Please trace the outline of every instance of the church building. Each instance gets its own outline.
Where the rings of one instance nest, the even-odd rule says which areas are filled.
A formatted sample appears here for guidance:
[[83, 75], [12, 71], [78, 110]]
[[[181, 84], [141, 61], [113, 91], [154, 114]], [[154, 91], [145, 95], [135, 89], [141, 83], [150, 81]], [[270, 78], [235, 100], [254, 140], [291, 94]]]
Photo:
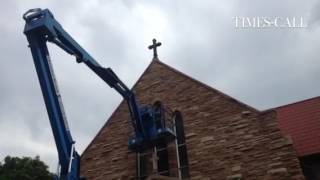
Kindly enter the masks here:
[[213, 180], [217, 179], [238, 180], [244, 179], [249, 180], [285, 180], [289, 179], [300, 180], [305, 179], [302, 171], [297, 153], [293, 146], [292, 137], [281, 131], [278, 126], [276, 109], [260, 111], [233, 98], [213, 88], [198, 81], [160, 61], [156, 53], [152, 61], [133, 87], [133, 89], [140, 104], [153, 104], [160, 101], [166, 106], [169, 115], [176, 112], [170, 123], [178, 137], [170, 143], [155, 147], [143, 152], [133, 152], [128, 147], [128, 141], [133, 133], [129, 112], [126, 102], [122, 101], [83, 153], [81, 157], [81, 174], [89, 180], [134, 179], [178, 179]]

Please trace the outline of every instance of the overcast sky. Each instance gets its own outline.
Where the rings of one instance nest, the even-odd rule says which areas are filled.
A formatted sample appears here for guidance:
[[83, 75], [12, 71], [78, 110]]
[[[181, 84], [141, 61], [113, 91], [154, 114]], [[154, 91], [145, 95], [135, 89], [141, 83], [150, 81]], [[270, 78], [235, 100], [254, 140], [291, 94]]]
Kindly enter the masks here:
[[[146, 1], [115, 0], [103, 1], [78, 1], [74, 0], [56, 1], [25, 1], [12, 0], [1, 2], [0, 11], [0, 61], [0, 160], [7, 155], [18, 156], [32, 156], [39, 155], [50, 167], [54, 172], [57, 162], [57, 153], [47, 114], [27, 41], [23, 33], [24, 22], [21, 15], [30, 8], [49, 8], [60, 23], [98, 62], [107, 67], [111, 67], [130, 88], [152, 60], [152, 52], [146, 48], [154, 37], [164, 44], [158, 50], [161, 61], [255, 108], [262, 110], [320, 95], [319, 73], [320, 69], [320, 0], [301, 1], [293, 0], [276, 0], [254, 1], [249, 0], [227, 1], [202, 0], [198, 1], [186, 0], [174, 1], [170, 0]], [[121, 100], [121, 96], [104, 83], [83, 64], [76, 64], [75, 59], [54, 46], [49, 46], [53, 63], [73, 137], [77, 141], [76, 148], [81, 154]], [[302, 17], [308, 28], [236, 29], [233, 17], [237, 16], [252, 17]]]

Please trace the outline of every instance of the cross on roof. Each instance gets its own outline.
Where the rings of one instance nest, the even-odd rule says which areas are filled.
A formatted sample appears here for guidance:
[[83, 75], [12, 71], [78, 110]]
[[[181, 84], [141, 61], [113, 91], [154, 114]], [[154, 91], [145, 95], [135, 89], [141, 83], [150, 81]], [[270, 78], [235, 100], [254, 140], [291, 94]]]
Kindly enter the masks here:
[[158, 58], [157, 49], [158, 46], [161, 46], [161, 42], [157, 42], [156, 39], [153, 39], [153, 44], [148, 47], [150, 50], [153, 49], [153, 55], [154, 57], [152, 58]]

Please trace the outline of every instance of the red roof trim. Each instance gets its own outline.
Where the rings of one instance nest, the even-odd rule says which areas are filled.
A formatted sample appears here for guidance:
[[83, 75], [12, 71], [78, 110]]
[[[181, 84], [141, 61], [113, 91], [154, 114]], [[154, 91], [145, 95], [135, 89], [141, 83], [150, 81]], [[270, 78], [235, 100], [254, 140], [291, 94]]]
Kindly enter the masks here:
[[320, 100], [320, 96], [315, 96], [317, 97], [314, 97], [302, 100], [287, 104], [272, 108], [270, 109], [277, 109], [293, 105], [303, 103], [308, 101], [312, 101], [319, 98]]
[[284, 134], [288, 134], [292, 137], [293, 141], [293, 146], [297, 153], [299, 157], [307, 156], [313, 154], [320, 153], [319, 135], [320, 127], [320, 123], [318, 120], [320, 116], [320, 96], [316, 96], [318, 97], [311, 98], [296, 102], [274, 108], [275, 111], [277, 111], [277, 117], [279, 127]]

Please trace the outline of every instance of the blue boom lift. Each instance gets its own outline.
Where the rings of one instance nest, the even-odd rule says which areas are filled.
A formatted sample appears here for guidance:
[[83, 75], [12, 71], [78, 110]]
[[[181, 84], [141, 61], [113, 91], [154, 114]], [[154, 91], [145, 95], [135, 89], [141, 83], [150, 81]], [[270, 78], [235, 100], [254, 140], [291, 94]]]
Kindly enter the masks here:
[[105, 68], [101, 66], [70, 36], [54, 18], [51, 12], [47, 9], [36, 9], [31, 9], [24, 14], [23, 18], [26, 22], [24, 30], [24, 34], [27, 36], [41, 88], [48, 114], [56, 145], [59, 157], [60, 171], [56, 179], [65, 180], [80, 180], [80, 157], [74, 146], [75, 142], [72, 138], [67, 122], [63, 106], [51, 63], [46, 42], [54, 43], [68, 53], [74, 56], [77, 62], [85, 64], [104, 81], [112, 88], [122, 95], [128, 105], [131, 117], [131, 120], [135, 135], [129, 141], [129, 149], [138, 152], [156, 146], [157, 142], [165, 140], [167, 142], [173, 140], [175, 136], [171, 128], [166, 127], [164, 114], [162, 104], [158, 102], [153, 105], [139, 105], [134, 94], [116, 75], [110, 68]]

